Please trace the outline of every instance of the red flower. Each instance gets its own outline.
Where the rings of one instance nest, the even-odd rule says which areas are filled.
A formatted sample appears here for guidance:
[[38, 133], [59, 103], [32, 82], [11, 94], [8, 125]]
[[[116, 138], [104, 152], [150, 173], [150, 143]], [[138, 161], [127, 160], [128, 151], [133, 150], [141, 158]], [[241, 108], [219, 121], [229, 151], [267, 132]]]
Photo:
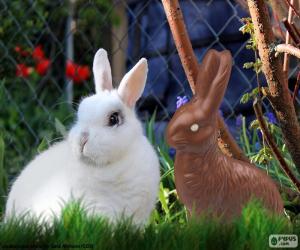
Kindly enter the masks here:
[[45, 58], [45, 55], [43, 49], [42, 51], [42, 47], [41, 45], [37, 45], [39, 46], [35, 47], [32, 53], [32, 57], [36, 60], [41, 60]]
[[31, 72], [31, 69], [24, 64], [17, 64], [16, 71], [16, 76], [20, 77], [27, 78]]
[[74, 83], [80, 83], [88, 79], [90, 75], [90, 70], [88, 66], [79, 65], [69, 60], [67, 61], [66, 70], [66, 76], [74, 81]]
[[23, 50], [20, 46], [16, 46], [15, 49], [16, 52], [22, 56], [26, 57], [27, 56], [29, 55], [29, 52], [25, 50]]
[[68, 59], [66, 66], [66, 72], [65, 72], [67, 77], [71, 79], [72, 79], [75, 74], [76, 68], [77, 65], [71, 61], [69, 60]]
[[46, 74], [49, 69], [49, 68], [51, 64], [50, 60], [48, 59], [42, 59], [36, 64], [35, 69], [36, 70], [38, 74], [42, 76]]
[[15, 49], [16, 52], [19, 53], [23, 50], [18, 46], [16, 46]]
[[75, 74], [74, 79], [73, 77], [74, 82], [78, 83], [84, 81], [88, 79], [90, 75], [90, 71], [88, 66], [81, 66], [79, 65]]

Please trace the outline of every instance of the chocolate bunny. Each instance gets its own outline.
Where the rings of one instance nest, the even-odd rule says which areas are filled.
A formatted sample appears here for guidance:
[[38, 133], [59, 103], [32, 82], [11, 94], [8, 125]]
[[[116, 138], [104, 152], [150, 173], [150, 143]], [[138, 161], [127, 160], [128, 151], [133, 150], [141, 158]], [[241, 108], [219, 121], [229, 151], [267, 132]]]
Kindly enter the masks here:
[[205, 56], [201, 65], [199, 65], [199, 71], [194, 95], [190, 102], [182, 106], [176, 111], [167, 128], [166, 135], [167, 143], [176, 149], [175, 167], [175, 182], [178, 195], [180, 199], [191, 213], [201, 214], [203, 212], [210, 212], [215, 216], [222, 216], [226, 219], [230, 219], [240, 214], [243, 206], [253, 198], [260, 200], [265, 207], [274, 212], [279, 213], [283, 213], [283, 203], [279, 192], [276, 186], [268, 175], [250, 163], [243, 162], [229, 157], [223, 154], [219, 149], [217, 143], [217, 113], [225, 92], [230, 76], [232, 65], [232, 58], [229, 51], [219, 52], [215, 50], [209, 50]]

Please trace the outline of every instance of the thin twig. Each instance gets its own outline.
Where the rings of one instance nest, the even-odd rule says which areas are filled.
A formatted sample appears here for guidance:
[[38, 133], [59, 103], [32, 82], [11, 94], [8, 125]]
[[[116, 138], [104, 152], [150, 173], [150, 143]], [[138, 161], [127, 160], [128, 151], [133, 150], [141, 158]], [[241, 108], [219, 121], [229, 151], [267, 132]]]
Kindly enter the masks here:
[[285, 35], [282, 29], [280, 24], [279, 19], [276, 13], [273, 13], [273, 15], [277, 25], [276, 24], [278, 31], [279, 29], [280, 38], [278, 34], [278, 37], [282, 40], [286, 39], [285, 38]]
[[[259, 78], [259, 74], [256, 70], [255, 72], [256, 74], [256, 78], [258, 89], [258, 97], [259, 101], [261, 101], [262, 95], [262, 89]], [[258, 52], [259, 51], [255, 50], [255, 61], [259, 60], [258, 59]]]
[[[286, 52], [284, 55], [283, 70], [283, 72], [285, 77], [285, 81], [287, 85], [288, 83], [288, 78], [289, 60], [289, 56]], [[294, 0], [291, 0], [291, 2], [288, 0], [287, 0], [290, 6], [289, 8], [288, 15], [288, 24], [290, 24], [292, 22], [293, 14], [291, 5], [292, 6], [294, 2]], [[290, 42], [290, 34], [288, 30], [286, 32], [286, 37], [285, 44], [289, 44]]]
[[277, 146], [272, 136], [268, 130], [267, 126], [264, 119], [263, 114], [261, 107], [261, 105], [258, 100], [257, 98], [256, 98], [253, 103], [254, 110], [261, 130], [264, 138], [272, 151], [275, 157], [278, 161], [280, 165], [280, 166], [285, 173], [290, 179], [293, 183], [300, 194], [300, 183], [299, 181], [294, 175], [287, 164]]
[[198, 70], [198, 62], [193, 50], [185, 25], [182, 12], [181, 11], [180, 6], [177, 0], [174, 1], [170, 0], [164, 0], [162, 1], [166, 15], [168, 21], [178, 53], [187, 78], [193, 93], [194, 93], [197, 78]]
[[292, 39], [296, 45], [299, 44], [300, 40], [297, 34], [296, 32], [295, 34], [294, 27], [293, 29], [291, 22], [290, 24], [286, 18], [284, 18], [283, 21], [283, 23], [289, 35]]
[[300, 174], [300, 128], [295, 110], [290, 93], [283, 74], [282, 67], [282, 61], [280, 57], [275, 57], [274, 45], [276, 42], [271, 27], [270, 18], [267, 7], [264, 0], [247, 0], [254, 27], [254, 34], [257, 42], [259, 54], [262, 62], [262, 68], [268, 84], [268, 91], [266, 91], [267, 97], [271, 104], [274, 110], [281, 129], [284, 141], [295, 165]]
[[268, 4], [269, 3], [272, 10], [272, 13], [276, 14], [278, 16], [279, 20], [281, 20], [286, 17], [286, 13], [288, 12], [288, 7], [284, 1], [280, 0], [268, 0]]
[[297, 75], [297, 78], [293, 93], [292, 99], [295, 106], [295, 104], [296, 98], [298, 94], [299, 87], [300, 81], [300, 70]]
[[[194, 88], [197, 78], [199, 65], [191, 44], [189, 37], [187, 32], [178, 0], [162, 0], [162, 2], [170, 27], [177, 50], [182, 64], [189, 83], [192, 90], [194, 93]], [[218, 113], [218, 126], [220, 133], [220, 137], [218, 141], [218, 144], [223, 153], [229, 156], [240, 160], [249, 162], [249, 160], [244, 154], [228, 130], [224, 122], [222, 117]]]
[[287, 54], [292, 55], [300, 59], [300, 49], [297, 48], [290, 44], [280, 44], [276, 46], [275, 47], [275, 51], [278, 53], [285, 53]]
[[300, 16], [300, 14], [296, 9], [293, 4], [293, 2], [292, 4], [289, 0], [285, 0], [288, 5], [299, 18]]
[[[290, 24], [295, 34], [297, 34], [297, 36], [299, 39], [300, 41], [300, 33], [294, 22]], [[299, 46], [299, 44], [296, 45]]]

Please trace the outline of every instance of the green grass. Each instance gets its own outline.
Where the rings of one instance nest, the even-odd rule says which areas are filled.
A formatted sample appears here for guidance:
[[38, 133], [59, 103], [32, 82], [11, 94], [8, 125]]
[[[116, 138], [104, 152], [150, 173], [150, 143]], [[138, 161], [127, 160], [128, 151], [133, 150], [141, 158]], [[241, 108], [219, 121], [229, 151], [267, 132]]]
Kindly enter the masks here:
[[[263, 209], [259, 204], [253, 203], [248, 205], [244, 210], [242, 216], [228, 225], [219, 220], [206, 217], [188, 219], [186, 208], [180, 202], [176, 192], [174, 180], [174, 162], [169, 153], [169, 148], [164, 141], [157, 141], [153, 128], [155, 119], [153, 115], [146, 126], [147, 136], [157, 151], [161, 167], [161, 180], [156, 208], [153, 212], [148, 225], [142, 229], [138, 229], [131, 225], [130, 221], [123, 221], [116, 225], [110, 225], [105, 219], [98, 217], [88, 217], [78, 203], [71, 204], [65, 208], [63, 215], [50, 226], [39, 223], [35, 220], [28, 221], [21, 218], [15, 218], [0, 225], [0, 249], [6, 247], [18, 248], [35, 246], [41, 249], [49, 248], [54, 249], [78, 249], [91, 246], [95, 249], [256, 249], [268, 249], [268, 239], [270, 234], [285, 234], [294, 233], [300, 235], [300, 215], [298, 210], [286, 210], [286, 215], [279, 217], [271, 214]], [[259, 140], [256, 129], [251, 131], [246, 128], [244, 120], [241, 129], [240, 143], [248, 156], [261, 168], [267, 171], [275, 179], [287, 187], [292, 187], [290, 181], [280, 170], [274, 159], [261, 148], [258, 152], [254, 145]], [[5, 155], [5, 146], [0, 140], [0, 174], [3, 178], [0, 187], [1, 193], [6, 193], [7, 186], [5, 168], [1, 164]], [[284, 202], [292, 208], [299, 204], [299, 200], [291, 200], [283, 194]], [[273, 125], [273, 134], [284, 152], [284, 148], [279, 137], [277, 127]], [[45, 150], [49, 145], [42, 140], [38, 150]], [[0, 202], [0, 219], [4, 204], [3, 198]], [[290, 157], [285, 153], [286, 158]], [[249, 136], [250, 131], [253, 135]]]
[[62, 248], [68, 245], [80, 250], [80, 246], [89, 246], [95, 249], [194, 249], [268, 249], [268, 240], [270, 234], [289, 233], [294, 233], [299, 234], [298, 229], [292, 227], [287, 218], [275, 216], [267, 212], [256, 203], [249, 204], [244, 210], [242, 216], [231, 223], [226, 224], [219, 220], [206, 217], [202, 217], [197, 219], [190, 219], [187, 223], [173, 222], [151, 223], [144, 228], [140, 229], [131, 225], [130, 221], [124, 221], [114, 225], [109, 224], [107, 221], [100, 217], [88, 217], [84, 209], [77, 203], [73, 203], [66, 207], [61, 218], [57, 219], [51, 227], [32, 219], [29, 223], [21, 218], [8, 221], [0, 226], [0, 245], [2, 248], [9, 247], [13, 247], [17, 248], [33, 246], [41, 248], [52, 248], [55, 246]]
[[[282, 170], [278, 162], [274, 157], [271, 150], [262, 139], [258, 135], [259, 127], [258, 122], [259, 121], [255, 120], [250, 124], [249, 129], [246, 125], [245, 117], [242, 117], [242, 123], [241, 127], [236, 127], [240, 135], [238, 141], [241, 147], [250, 160], [260, 168], [264, 170], [275, 180], [281, 185], [292, 190], [297, 191], [292, 181], [286, 175]], [[279, 150], [284, 158], [288, 164], [290, 168], [297, 178], [300, 179], [300, 174], [297, 170], [295, 164], [294, 164], [283, 140], [281, 131], [277, 123], [270, 123], [266, 117], [265, 121], [271, 134], [272, 134], [273, 138], [276, 143]], [[260, 145], [259, 148], [256, 147], [257, 143]]]

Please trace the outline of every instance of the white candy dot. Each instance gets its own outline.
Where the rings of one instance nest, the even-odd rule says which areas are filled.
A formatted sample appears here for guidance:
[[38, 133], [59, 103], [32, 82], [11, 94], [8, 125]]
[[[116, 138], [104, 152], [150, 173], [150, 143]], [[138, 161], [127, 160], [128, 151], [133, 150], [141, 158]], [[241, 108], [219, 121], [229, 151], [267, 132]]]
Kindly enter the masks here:
[[199, 127], [199, 125], [197, 124], [193, 124], [193, 126], [192, 124], [190, 128], [192, 132], [194, 132], [198, 131]]

